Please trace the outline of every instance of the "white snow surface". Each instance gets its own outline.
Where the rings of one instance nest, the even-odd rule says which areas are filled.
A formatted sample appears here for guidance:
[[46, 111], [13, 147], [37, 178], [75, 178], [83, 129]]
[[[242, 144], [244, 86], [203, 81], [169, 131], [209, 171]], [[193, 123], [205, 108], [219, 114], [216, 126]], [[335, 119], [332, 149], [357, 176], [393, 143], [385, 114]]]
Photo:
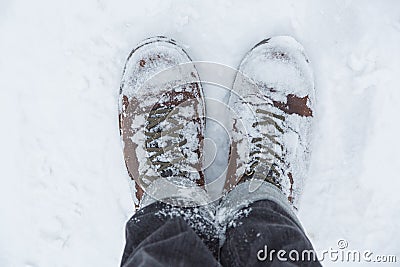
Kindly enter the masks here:
[[[0, 266], [48, 267], [59, 266], [118, 266], [124, 246], [124, 224], [133, 213], [133, 204], [118, 131], [118, 92], [125, 60], [132, 48], [148, 36], [163, 35], [173, 38], [182, 44], [193, 60], [211, 61], [237, 67], [247, 51], [262, 39], [277, 35], [292, 35], [304, 46], [314, 71], [316, 90], [316, 119], [310, 169], [299, 210], [299, 217], [317, 251], [336, 247], [339, 239], [346, 239], [350, 249], [369, 250], [377, 254], [397, 255], [400, 261], [400, 207], [398, 167], [400, 163], [399, 119], [400, 107], [399, 75], [400, 71], [400, 1], [371, 1], [264, 1], [202, 0], [185, 1], [159, 0], [150, 1], [60, 0], [15, 1], [1, 0], [0, 5], [0, 73], [2, 133], [0, 208]], [[206, 132], [216, 143], [217, 159], [207, 172], [210, 178], [221, 170], [226, 159], [226, 136], [211, 127]], [[226, 100], [217, 87], [205, 86], [206, 97]], [[324, 266], [344, 264], [325, 261]], [[214, 109], [208, 112], [217, 115], [221, 113]]]

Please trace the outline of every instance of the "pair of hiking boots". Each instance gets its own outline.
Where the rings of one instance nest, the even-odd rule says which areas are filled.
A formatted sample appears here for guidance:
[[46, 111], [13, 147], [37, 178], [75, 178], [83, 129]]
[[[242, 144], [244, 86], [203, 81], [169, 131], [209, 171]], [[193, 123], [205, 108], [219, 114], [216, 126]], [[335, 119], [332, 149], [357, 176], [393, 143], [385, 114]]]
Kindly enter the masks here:
[[[267, 181], [279, 187], [293, 206], [297, 206], [309, 162], [311, 131], [315, 93], [313, 77], [309, 61], [302, 46], [291, 37], [281, 36], [263, 40], [251, 49], [240, 63], [231, 89], [228, 105], [236, 114], [232, 120], [230, 157], [224, 189], [229, 192], [236, 184], [254, 179]], [[173, 40], [163, 37], [154, 37], [144, 41], [131, 52], [125, 65], [120, 90], [119, 123], [126, 167], [132, 180], [136, 207], [140, 204], [144, 191], [156, 180], [163, 179], [179, 187], [204, 187], [205, 183], [203, 164], [203, 146], [206, 111], [201, 79], [194, 63], [182, 47]]]

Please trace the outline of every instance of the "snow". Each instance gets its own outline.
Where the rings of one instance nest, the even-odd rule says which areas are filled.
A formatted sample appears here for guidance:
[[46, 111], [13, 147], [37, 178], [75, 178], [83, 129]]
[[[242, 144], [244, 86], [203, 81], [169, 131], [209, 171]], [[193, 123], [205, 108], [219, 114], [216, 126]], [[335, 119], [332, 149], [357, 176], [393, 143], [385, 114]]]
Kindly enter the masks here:
[[[0, 4], [0, 72], [1, 112], [3, 125], [1, 162], [2, 166], [0, 241], [0, 266], [118, 266], [124, 244], [124, 225], [133, 212], [133, 205], [118, 132], [118, 92], [125, 60], [132, 48], [143, 39], [156, 35], [167, 35], [182, 44], [193, 60], [211, 61], [237, 67], [247, 51], [262, 39], [276, 35], [292, 35], [304, 46], [314, 71], [316, 90], [316, 123], [310, 171], [300, 206], [299, 217], [317, 250], [335, 248], [339, 239], [347, 239], [350, 249], [368, 249], [377, 254], [390, 254], [400, 256], [400, 232], [396, 223], [400, 221], [400, 206], [398, 173], [400, 144], [398, 115], [400, 97], [398, 76], [400, 72], [400, 3], [396, 1], [234, 1], [230, 0], [176, 1], [169, 0], [137, 1], [72, 0], [66, 1], [16, 1], [2, 0]], [[216, 150], [217, 160], [208, 172], [209, 177], [223, 169], [225, 150], [220, 145]], [[206, 97], [224, 99], [224, 94], [213, 86], [206, 86]], [[206, 129], [217, 145], [224, 144], [224, 137], [215, 129]], [[212, 116], [222, 116], [223, 112], [214, 111]], [[335, 263], [323, 262], [327, 267]]]

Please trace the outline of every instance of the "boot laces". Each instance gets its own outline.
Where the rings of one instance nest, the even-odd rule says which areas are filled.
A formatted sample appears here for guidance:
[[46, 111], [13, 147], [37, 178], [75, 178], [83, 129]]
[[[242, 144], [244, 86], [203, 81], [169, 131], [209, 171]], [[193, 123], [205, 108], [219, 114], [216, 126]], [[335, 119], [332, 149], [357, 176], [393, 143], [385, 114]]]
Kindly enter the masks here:
[[[175, 107], [160, 107], [155, 109], [151, 110], [147, 119], [148, 124], [146, 125], [144, 133], [146, 137], [145, 144], [146, 149], [149, 154], [147, 161], [156, 168], [156, 172], [163, 177], [170, 177], [173, 175], [187, 176], [187, 172], [176, 167], [176, 164], [186, 159], [180, 149], [180, 148], [186, 144], [187, 140], [183, 135], [179, 133], [184, 127], [183, 123], [179, 122], [180, 121], [173, 116], [179, 113], [179, 108]], [[166, 121], [170, 127], [166, 128], [161, 126]], [[158, 178], [156, 177], [147, 177], [150, 178]], [[162, 157], [167, 154], [169, 156]]]
[[[283, 124], [285, 120], [285, 116], [273, 113], [262, 108], [257, 108], [256, 111], [257, 117], [257, 121], [253, 123], [252, 128], [258, 128], [259, 136], [251, 138], [251, 149], [249, 155], [251, 159], [247, 167], [243, 178], [244, 180], [253, 179], [259, 179], [267, 181], [280, 187], [279, 178], [283, 175], [284, 171], [285, 162], [284, 160], [285, 152], [283, 144], [280, 142], [278, 137], [284, 133]], [[272, 129], [267, 131], [261, 131], [259, 126], [268, 126], [263, 128]]]

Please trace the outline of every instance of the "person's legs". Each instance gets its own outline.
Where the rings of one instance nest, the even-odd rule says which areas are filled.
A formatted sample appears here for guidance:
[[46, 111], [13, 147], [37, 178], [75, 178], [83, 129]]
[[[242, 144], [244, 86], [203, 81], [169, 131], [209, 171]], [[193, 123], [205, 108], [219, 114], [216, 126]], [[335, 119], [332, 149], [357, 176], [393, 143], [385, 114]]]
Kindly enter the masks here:
[[260, 181], [259, 184], [250, 185], [251, 181], [240, 184], [228, 194], [221, 204], [220, 211], [219, 218], [225, 230], [225, 241], [221, 248], [221, 264], [224, 266], [290, 266], [294, 265], [309, 266], [321, 266], [317, 260], [317, 256], [299, 221], [289, 205], [288, 201], [277, 187], [269, 183]]
[[[121, 91], [121, 106], [120, 123], [126, 164], [132, 179], [141, 184], [152, 201], [147, 202], [138, 186], [136, 193], [142, 208], [127, 225], [127, 242], [121, 266], [153, 265], [157, 266], [218, 265], [211, 252], [216, 254], [215, 245], [218, 240], [212, 217], [206, 217], [212, 212], [205, 208], [200, 186], [204, 185], [204, 175], [196, 162], [201, 157], [204, 122], [200, 113], [204, 112], [201, 87], [196, 81], [185, 82], [189, 86], [150, 83], [145, 91], [132, 74], [142, 77], [160, 71], [168, 64], [176, 65], [180, 60], [187, 61], [188, 57], [172, 42], [160, 40], [139, 47], [144, 53], [133, 52], [125, 71]], [[239, 71], [244, 74], [244, 80], [238, 75], [233, 86], [239, 98], [229, 102], [241, 112], [244, 102], [251, 106], [254, 112], [242, 113], [250, 140], [249, 153], [243, 153], [243, 157], [237, 157], [237, 176], [228, 177], [227, 188], [236, 183], [241, 182], [222, 203], [220, 212], [229, 215], [222, 219], [222, 225], [226, 227], [226, 240], [221, 250], [221, 263], [231, 266], [239, 266], [265, 264], [264, 259], [273, 264], [289, 263], [281, 260], [288, 252], [287, 259], [297, 264], [301, 262], [290, 249], [295, 249], [299, 253], [312, 247], [288, 203], [296, 205], [303, 183], [309, 152], [309, 133], [312, 114], [313, 94], [313, 82], [308, 60], [299, 45], [289, 38], [283, 37], [263, 41], [252, 50], [242, 63]], [[243, 152], [246, 137], [235, 138], [234, 152]], [[191, 77], [196, 79], [196, 71], [190, 68], [182, 74], [182, 82]], [[265, 246], [279, 251], [274, 255], [269, 253]], [[254, 83], [247, 83], [248, 75]], [[158, 100], [155, 95], [166, 95]], [[157, 200], [162, 200], [168, 204], [163, 204]], [[153, 101], [141, 101], [148, 98]], [[195, 114], [196, 120], [190, 114]]]
[[282, 36], [263, 40], [250, 50], [240, 64], [233, 86], [233, 91], [229, 100], [229, 105], [238, 115], [233, 124], [232, 135], [231, 158], [225, 190], [233, 189], [221, 204], [219, 213], [229, 214], [226, 218], [219, 216], [220, 220], [226, 229], [226, 239], [221, 249], [221, 263], [227, 266], [244, 266], [299, 265], [303, 266], [320, 265], [318, 261], [313, 261], [315, 254], [310, 243], [293, 211], [298, 205], [309, 163], [311, 135], [315, 98], [314, 81], [310, 63], [301, 44], [290, 37]]
[[213, 255], [218, 245], [212, 212], [207, 205], [207, 196], [203, 189], [204, 183], [204, 175], [202, 165], [202, 157], [205, 122], [203, 93], [197, 70], [187, 54], [174, 40], [162, 37], [156, 37], [145, 40], [134, 49], [129, 56], [125, 66], [120, 91], [119, 123], [125, 161], [128, 172], [134, 186], [135, 206], [140, 208], [127, 225], [127, 240], [121, 266], [214, 266], [218, 264]]
[[121, 266], [125, 267], [138, 266], [218, 266], [219, 264], [215, 257], [218, 252], [218, 239], [216, 229], [213, 223], [208, 216], [209, 212], [206, 207], [191, 207], [185, 208], [177, 207], [161, 202], [155, 202], [141, 209], [128, 221], [126, 228], [126, 244], [122, 259]]

